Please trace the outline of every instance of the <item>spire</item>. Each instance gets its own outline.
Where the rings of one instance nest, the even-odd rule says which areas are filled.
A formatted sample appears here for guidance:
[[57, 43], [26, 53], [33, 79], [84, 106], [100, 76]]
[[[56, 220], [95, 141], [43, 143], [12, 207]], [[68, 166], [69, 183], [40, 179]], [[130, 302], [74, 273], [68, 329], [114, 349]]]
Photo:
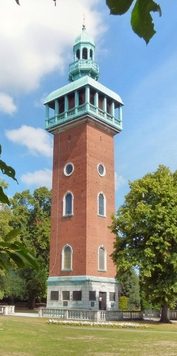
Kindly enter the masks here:
[[80, 35], [76, 39], [73, 47], [74, 61], [74, 62], [70, 64], [69, 69], [69, 81], [73, 81], [83, 76], [87, 75], [91, 77], [96, 80], [98, 79], [99, 73], [99, 68], [94, 59], [95, 59], [95, 45], [94, 41], [88, 34], [86, 30], [85, 21], [85, 15], [83, 18], [82, 31]]
[[83, 22], [82, 27], [82, 31], [86, 30], [85, 19], [85, 15], [83, 15]]

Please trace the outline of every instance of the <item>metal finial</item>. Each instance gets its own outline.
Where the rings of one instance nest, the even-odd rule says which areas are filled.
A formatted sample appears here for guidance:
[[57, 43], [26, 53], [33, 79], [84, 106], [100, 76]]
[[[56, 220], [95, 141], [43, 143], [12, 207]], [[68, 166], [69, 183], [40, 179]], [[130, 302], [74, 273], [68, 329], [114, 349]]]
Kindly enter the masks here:
[[54, 5], [56, 6], [56, 0], [52, 0], [54, 1]]
[[85, 20], [85, 15], [84, 13], [83, 18], [82, 30], [85, 30], [86, 29]]

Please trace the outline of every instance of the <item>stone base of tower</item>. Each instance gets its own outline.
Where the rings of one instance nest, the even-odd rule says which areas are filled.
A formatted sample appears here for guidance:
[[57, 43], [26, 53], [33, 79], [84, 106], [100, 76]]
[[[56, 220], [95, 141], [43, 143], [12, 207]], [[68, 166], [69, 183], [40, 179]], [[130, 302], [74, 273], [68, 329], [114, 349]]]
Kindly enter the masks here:
[[114, 311], [118, 310], [118, 285], [117, 281], [113, 278], [109, 278], [89, 276], [67, 276], [63, 277], [49, 277], [47, 282], [48, 286], [47, 291], [47, 308], [71, 309], [94, 310], [92, 311], [103, 310], [109, 310]]

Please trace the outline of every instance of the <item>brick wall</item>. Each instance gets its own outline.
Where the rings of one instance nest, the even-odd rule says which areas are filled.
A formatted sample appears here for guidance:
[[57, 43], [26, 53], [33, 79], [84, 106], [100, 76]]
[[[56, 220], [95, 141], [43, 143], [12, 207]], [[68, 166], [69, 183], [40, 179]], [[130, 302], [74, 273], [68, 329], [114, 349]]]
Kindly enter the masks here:
[[[52, 213], [51, 217], [52, 221], [52, 226], [50, 252], [50, 276], [79, 275], [91, 275], [107, 277], [114, 277], [115, 271], [110, 255], [112, 251], [113, 237], [108, 228], [111, 222], [110, 216], [114, 211], [114, 169], [113, 140], [111, 132], [107, 131], [93, 122], [86, 122], [80, 122], [74, 127], [69, 127], [65, 130], [54, 135], [53, 183]], [[61, 271], [61, 252], [64, 245], [70, 244], [73, 249], [73, 270], [69, 272]], [[63, 217], [63, 196], [67, 191], [71, 191], [74, 196], [74, 216], [70, 217]], [[97, 196], [99, 192], [104, 192], [107, 202], [107, 217], [101, 217], [97, 216]], [[98, 247], [101, 245], [105, 246], [107, 253], [107, 271], [102, 272], [98, 272]], [[66, 177], [63, 172], [63, 168], [68, 161], [74, 163], [74, 173], [70, 176]], [[100, 177], [97, 171], [97, 167], [98, 163], [103, 163], [106, 168], [106, 176]]]

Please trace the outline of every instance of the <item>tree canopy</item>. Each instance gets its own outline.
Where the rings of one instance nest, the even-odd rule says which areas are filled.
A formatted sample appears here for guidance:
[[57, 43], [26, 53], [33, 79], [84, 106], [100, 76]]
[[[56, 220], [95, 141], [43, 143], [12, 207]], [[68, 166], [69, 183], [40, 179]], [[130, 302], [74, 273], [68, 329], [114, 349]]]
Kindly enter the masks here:
[[[0, 275], [0, 279], [1, 299], [3, 296], [12, 298], [16, 297], [27, 300], [29, 307], [33, 307], [37, 299], [39, 300], [46, 296], [46, 282], [48, 274], [49, 245], [50, 225], [51, 192], [45, 187], [40, 187], [32, 193], [28, 190], [24, 191], [20, 193], [16, 193], [12, 199], [10, 199], [11, 206], [9, 208], [6, 204], [0, 211], [0, 221], [3, 225], [0, 229], [0, 267], [3, 263], [4, 271]], [[27, 252], [34, 256], [38, 268], [32, 264], [26, 263], [12, 263], [12, 255], [11, 246], [15, 251], [15, 259], [16, 257], [16, 247], [20, 244], [23, 248]], [[14, 235], [14, 240], [7, 240], [7, 237], [15, 233], [13, 231], [18, 232], [18, 236]], [[5, 248], [1, 251], [1, 245]], [[16, 269], [16, 265], [21, 268]], [[9, 255], [10, 254], [11, 258], [9, 261]]]
[[[7, 224], [8, 226], [7, 219], [7, 214], [5, 214], [7, 204], [10, 205], [9, 197], [5, 194], [4, 189], [6, 186], [3, 180], [0, 178], [0, 207], [4, 214], [4, 218], [6, 217], [5, 223], [6, 229], [9, 232], [4, 233], [5, 229], [3, 228], [0, 229], [1, 233], [0, 238], [0, 270], [7, 270], [15, 263], [16, 266], [21, 267], [26, 265], [30, 265], [37, 268], [36, 260], [20, 239], [19, 236], [19, 229], [8, 229]], [[0, 159], [0, 171], [5, 175], [11, 178], [17, 182], [15, 170], [11, 166], [7, 165], [4, 161]], [[0, 157], [2, 153], [2, 148], [0, 144]]]
[[36, 299], [40, 299], [46, 296], [46, 283], [48, 275], [49, 249], [50, 225], [51, 196], [51, 192], [45, 187], [38, 188], [32, 193], [28, 190], [15, 194], [11, 201], [11, 205], [12, 215], [10, 225], [14, 228], [20, 230], [19, 235], [24, 244], [36, 258], [39, 267], [36, 271], [36, 268], [26, 266], [20, 272], [20, 276], [24, 281], [24, 290], [23, 294], [28, 301], [28, 304], [30, 308], [34, 307]]
[[130, 191], [125, 198], [125, 202], [118, 211], [112, 222], [112, 230], [116, 237], [113, 254], [113, 259], [116, 264], [118, 275], [122, 275], [133, 267], [139, 268], [140, 282], [140, 286], [145, 296], [151, 303], [160, 305], [162, 311], [161, 316], [161, 321], [168, 321], [168, 314], [167, 316], [168, 307], [174, 307], [177, 297], [177, 171], [173, 173], [166, 167], [161, 165], [156, 172], [147, 174], [141, 179], [136, 180], [130, 184]]
[[[132, 29], [139, 37], [141, 37], [148, 43], [149, 41], [153, 36], [156, 32], [154, 26], [153, 19], [151, 13], [157, 12], [161, 17], [161, 8], [159, 4], [158, 4], [153, 0], [106, 0], [106, 4], [110, 10], [110, 14], [113, 15], [122, 15], [129, 11], [129, 10], [132, 6], [131, 17], [131, 21], [130, 21]], [[20, 0], [15, 0], [18, 5], [20, 5]], [[56, 7], [57, 0], [52, 0]]]

